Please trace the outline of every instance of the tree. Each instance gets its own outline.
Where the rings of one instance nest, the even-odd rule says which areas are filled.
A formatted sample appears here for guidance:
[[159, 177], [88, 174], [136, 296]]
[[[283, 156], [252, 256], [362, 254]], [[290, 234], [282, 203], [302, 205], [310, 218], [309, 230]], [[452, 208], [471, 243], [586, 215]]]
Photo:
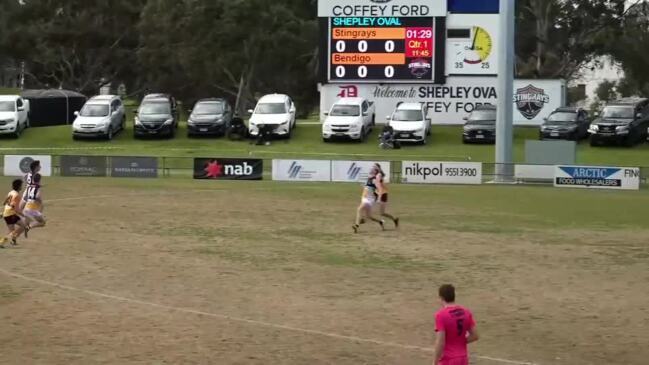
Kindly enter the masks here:
[[20, 3], [15, 1], [5, 0], [11, 5], [4, 20], [3, 36], [0, 40], [0, 49], [11, 48], [10, 55], [17, 60], [25, 60], [28, 71], [28, 82], [33, 86], [44, 86], [68, 88], [90, 94], [96, 93], [99, 87], [116, 80], [130, 78], [138, 44], [134, 29], [138, 19], [143, 0], [108, 0], [100, 2], [93, 2], [82, 0], [25, 0]]

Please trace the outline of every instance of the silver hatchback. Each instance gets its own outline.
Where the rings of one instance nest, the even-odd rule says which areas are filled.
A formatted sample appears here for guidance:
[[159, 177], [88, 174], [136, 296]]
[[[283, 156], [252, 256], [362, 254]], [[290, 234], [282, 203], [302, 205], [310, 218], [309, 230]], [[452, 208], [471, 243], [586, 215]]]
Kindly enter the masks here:
[[119, 132], [124, 130], [126, 125], [126, 118], [124, 106], [120, 97], [112, 95], [100, 95], [92, 98], [86, 102], [81, 111], [75, 112], [76, 118], [73, 124], [73, 138], [76, 139], [82, 137], [98, 137], [110, 140]]

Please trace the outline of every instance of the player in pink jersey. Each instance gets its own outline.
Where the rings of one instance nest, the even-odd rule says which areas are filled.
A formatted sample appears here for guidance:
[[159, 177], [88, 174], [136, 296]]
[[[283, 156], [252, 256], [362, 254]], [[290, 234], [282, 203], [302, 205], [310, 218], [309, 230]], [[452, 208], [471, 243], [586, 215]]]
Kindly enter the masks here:
[[435, 329], [436, 333], [435, 354], [433, 365], [469, 365], [469, 360], [467, 346], [470, 343], [477, 341], [479, 337], [472, 314], [468, 309], [456, 304], [455, 303], [455, 288], [451, 285], [442, 285], [439, 289], [439, 296], [442, 303], [442, 308], [435, 314]]

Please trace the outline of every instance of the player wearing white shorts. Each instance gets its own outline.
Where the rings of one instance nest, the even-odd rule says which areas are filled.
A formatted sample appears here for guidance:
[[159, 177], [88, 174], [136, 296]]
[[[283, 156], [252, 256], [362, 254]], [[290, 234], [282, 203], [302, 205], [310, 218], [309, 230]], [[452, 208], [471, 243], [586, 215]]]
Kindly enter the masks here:
[[42, 191], [40, 185], [41, 177], [40, 173], [33, 176], [33, 184], [27, 188], [25, 196], [26, 201], [22, 213], [28, 224], [24, 227], [19, 227], [11, 233], [10, 238], [14, 240], [27, 230], [35, 228], [44, 227], [46, 224], [46, 220], [42, 212], [44, 207], [42, 195]]
[[365, 223], [365, 219], [378, 223], [383, 230], [385, 221], [372, 217], [372, 210], [376, 202], [376, 192], [377, 188], [375, 182], [377, 170], [373, 168], [364, 186], [361, 199], [361, 203], [358, 208], [355, 223], [353, 226], [354, 233], [358, 233], [361, 224]]
[[[41, 176], [39, 173], [41, 169], [40, 161], [36, 160], [30, 164], [30, 170], [25, 177], [25, 184], [28, 188], [35, 185], [40, 187], [40, 179], [38, 184], [34, 182], [34, 177], [37, 175]], [[22, 200], [20, 206], [20, 210], [23, 210], [27, 201], [27, 195], [28, 189], [26, 189], [23, 194]]]

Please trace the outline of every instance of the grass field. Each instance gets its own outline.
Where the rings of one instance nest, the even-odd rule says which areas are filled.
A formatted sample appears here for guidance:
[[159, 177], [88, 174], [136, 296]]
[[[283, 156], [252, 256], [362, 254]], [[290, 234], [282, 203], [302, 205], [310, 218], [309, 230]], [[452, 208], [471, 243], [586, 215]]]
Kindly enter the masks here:
[[[360, 236], [349, 233], [359, 186], [343, 184], [222, 183], [172, 179], [142, 180], [47, 178], [45, 186], [49, 226], [33, 233], [19, 247], [0, 251], [0, 319], [1, 363], [92, 364], [168, 364], [191, 363], [247, 364], [430, 364], [437, 285], [450, 281], [458, 286], [459, 301], [473, 309], [483, 338], [473, 348], [473, 365], [506, 364], [505, 360], [543, 364], [645, 364], [649, 351], [644, 345], [648, 323], [649, 244], [646, 220], [649, 192], [629, 193], [554, 189], [541, 187], [460, 187], [392, 186], [393, 209], [405, 222], [400, 230], [381, 232], [368, 225]], [[7, 186], [9, 179], [0, 177], [0, 185]]]
[[[56, 154], [79, 154], [80, 150], [88, 154], [111, 155], [140, 155], [181, 157], [214, 156], [229, 157], [254, 156], [268, 158], [278, 157], [299, 158], [372, 158], [392, 160], [417, 159], [452, 161], [457, 160], [461, 161], [468, 160], [490, 163], [494, 161], [494, 146], [484, 145], [462, 145], [461, 140], [461, 127], [435, 126], [431, 143], [427, 146], [407, 146], [400, 150], [382, 150], [378, 147], [377, 132], [364, 143], [323, 143], [320, 136], [320, 126], [311, 124], [299, 126], [293, 140], [278, 140], [270, 146], [255, 146], [246, 141], [242, 142], [234, 142], [221, 138], [187, 138], [184, 124], [180, 127], [177, 138], [170, 140], [134, 140], [131, 127], [111, 142], [103, 141], [72, 141], [70, 127], [66, 126], [39, 128], [34, 128], [26, 131], [20, 140], [0, 139], [0, 153], [9, 153], [14, 150], [23, 153], [46, 152]], [[649, 166], [649, 143], [632, 148], [612, 147], [591, 148], [587, 143], [581, 143], [578, 152], [578, 163], [600, 165], [629, 166]], [[514, 147], [516, 162], [524, 162], [524, 140], [537, 138], [537, 128], [517, 128]]]

